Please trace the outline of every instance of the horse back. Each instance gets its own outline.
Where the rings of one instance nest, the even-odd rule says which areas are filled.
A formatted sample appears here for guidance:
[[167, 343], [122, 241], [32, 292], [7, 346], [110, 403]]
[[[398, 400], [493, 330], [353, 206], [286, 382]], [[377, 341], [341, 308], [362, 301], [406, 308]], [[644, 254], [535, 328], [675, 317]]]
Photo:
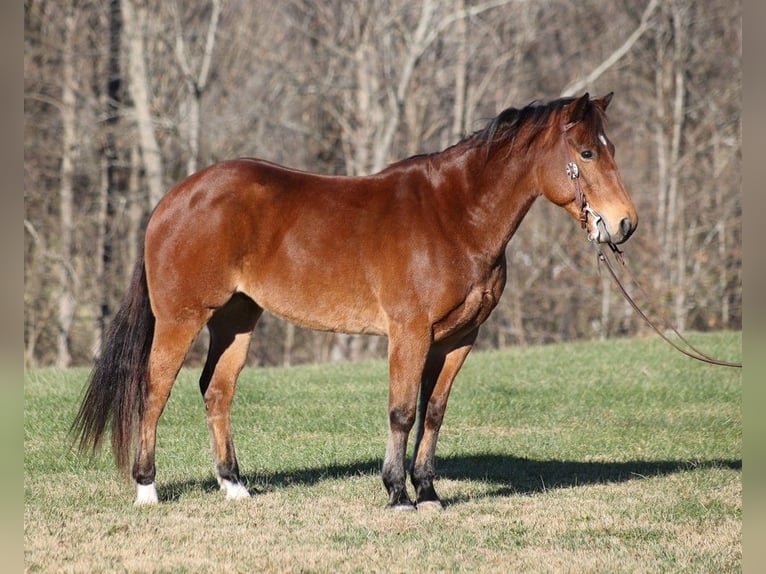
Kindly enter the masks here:
[[147, 228], [147, 273], [150, 285], [162, 282], [165, 293], [175, 289], [179, 297], [195, 297], [200, 305], [219, 307], [235, 292], [243, 292], [272, 313], [309, 328], [350, 332], [385, 334], [393, 315], [419, 315], [435, 321], [454, 310], [476, 285], [467, 275], [477, 275], [475, 265], [458, 244], [455, 230], [447, 230], [430, 191], [427, 174], [411, 167], [365, 177], [324, 176], [290, 169], [259, 160], [244, 159], [221, 162], [194, 174], [172, 189], [159, 204]]

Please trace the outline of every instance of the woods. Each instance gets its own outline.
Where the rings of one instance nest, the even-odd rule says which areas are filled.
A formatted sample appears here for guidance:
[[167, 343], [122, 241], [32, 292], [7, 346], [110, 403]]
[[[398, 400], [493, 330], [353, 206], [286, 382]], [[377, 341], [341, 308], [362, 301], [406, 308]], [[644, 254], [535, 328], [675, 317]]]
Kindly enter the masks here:
[[[651, 292], [650, 308], [667, 310], [670, 320], [683, 331], [741, 328], [741, 2], [674, 0], [563, 1], [453, 0], [339, 2], [214, 0], [189, 3], [142, 0], [77, 1], [25, 0], [25, 365], [89, 365], [130, 277], [147, 217], [163, 193], [184, 176], [222, 158], [252, 156], [324, 174], [372, 174], [398, 158], [444, 149], [479, 128], [506, 107], [575, 94], [616, 92], [610, 110], [609, 138], [617, 145], [617, 163], [639, 213], [639, 229], [625, 247], [628, 264]], [[535, 204], [508, 248], [508, 281], [503, 298], [479, 336], [478, 345], [485, 348], [634, 334], [645, 328], [597, 269], [594, 253], [577, 226], [554, 207], [541, 200]], [[384, 339], [305, 331], [268, 315], [258, 325], [249, 356], [253, 364], [290, 364], [385, 355]], [[189, 362], [198, 361], [205, 347], [204, 331], [190, 353]]]

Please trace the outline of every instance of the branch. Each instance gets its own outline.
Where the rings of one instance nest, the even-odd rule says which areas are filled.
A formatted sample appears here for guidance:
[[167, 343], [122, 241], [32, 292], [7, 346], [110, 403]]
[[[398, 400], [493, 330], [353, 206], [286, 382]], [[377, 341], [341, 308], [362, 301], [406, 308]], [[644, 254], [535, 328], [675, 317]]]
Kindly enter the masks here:
[[223, 0], [213, 0], [212, 12], [207, 34], [205, 48], [197, 84], [200, 91], [203, 91], [206, 86], [208, 78], [217, 29], [222, 9]]
[[436, 25], [431, 31], [423, 43], [423, 51], [435, 41], [443, 31], [459, 19], [474, 17], [486, 11], [515, 2], [523, 2], [527, 0], [490, 0], [486, 2], [469, 8], [458, 10], [446, 16], [440, 21]]
[[422, 5], [420, 17], [417, 26], [409, 43], [407, 58], [403, 65], [396, 91], [390, 99], [392, 104], [391, 119], [386, 126], [379, 145], [374, 150], [373, 171], [377, 172], [383, 167], [399, 123], [401, 112], [416, 64], [425, 52], [442, 33], [457, 20], [476, 16], [486, 11], [514, 2], [527, 1], [525, 0], [490, 0], [482, 4], [469, 8], [458, 10], [446, 16], [433, 26], [432, 21], [435, 8], [430, 0], [425, 0]]
[[25, 218], [23, 222], [25, 229], [29, 234], [32, 238], [34, 242], [38, 244], [42, 244], [42, 241], [40, 235], [32, 223], [32, 222]]
[[188, 61], [186, 57], [186, 52], [185, 43], [183, 37], [182, 27], [179, 8], [176, 1], [173, 1], [172, 6], [173, 10], [176, 36], [175, 41], [175, 51], [178, 64], [186, 81], [192, 88], [196, 88], [196, 83]]
[[419, 20], [410, 45], [408, 51], [407, 57], [403, 65], [396, 92], [390, 100], [392, 104], [391, 116], [385, 128], [379, 144], [374, 147], [373, 172], [379, 171], [384, 165], [396, 131], [398, 127], [404, 102], [417, 61], [422, 55], [427, 45], [426, 40], [426, 34], [431, 22], [434, 11], [434, 6], [431, 0], [424, 0]]
[[617, 63], [632, 47], [636, 42], [650, 26], [650, 18], [659, 4], [659, 0], [650, 0], [643, 13], [638, 27], [634, 31], [619, 48], [618, 48], [609, 56], [586, 77], [571, 83], [562, 91], [561, 97], [571, 96], [581, 91], [588, 85], [596, 80], [611, 67]]
[[195, 77], [186, 55], [186, 48], [183, 36], [183, 29], [180, 17], [180, 11], [175, 0], [172, 6], [174, 14], [176, 33], [175, 50], [178, 63], [187, 82], [196, 94], [204, 91], [208, 79], [217, 29], [222, 9], [222, 0], [212, 0], [212, 11], [206, 36], [206, 41], [198, 75]]

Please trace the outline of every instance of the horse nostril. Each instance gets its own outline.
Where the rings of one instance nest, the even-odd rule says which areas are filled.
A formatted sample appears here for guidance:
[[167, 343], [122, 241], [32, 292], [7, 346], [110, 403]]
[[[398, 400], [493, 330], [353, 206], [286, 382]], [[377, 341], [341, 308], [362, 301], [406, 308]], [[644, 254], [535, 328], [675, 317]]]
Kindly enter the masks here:
[[634, 228], [629, 218], [625, 216], [620, 222], [619, 227], [622, 234], [623, 240], [627, 239], [633, 232]]

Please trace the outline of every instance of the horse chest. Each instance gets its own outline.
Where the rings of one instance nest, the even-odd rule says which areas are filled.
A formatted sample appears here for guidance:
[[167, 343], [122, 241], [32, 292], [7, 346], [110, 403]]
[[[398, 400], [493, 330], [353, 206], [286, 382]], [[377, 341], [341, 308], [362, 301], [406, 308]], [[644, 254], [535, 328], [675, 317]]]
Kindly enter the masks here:
[[439, 340], [478, 328], [488, 317], [497, 304], [504, 289], [506, 276], [504, 264], [492, 269], [489, 275], [485, 280], [475, 283], [469, 290], [463, 299], [458, 302], [444, 315], [434, 322], [434, 339]]

